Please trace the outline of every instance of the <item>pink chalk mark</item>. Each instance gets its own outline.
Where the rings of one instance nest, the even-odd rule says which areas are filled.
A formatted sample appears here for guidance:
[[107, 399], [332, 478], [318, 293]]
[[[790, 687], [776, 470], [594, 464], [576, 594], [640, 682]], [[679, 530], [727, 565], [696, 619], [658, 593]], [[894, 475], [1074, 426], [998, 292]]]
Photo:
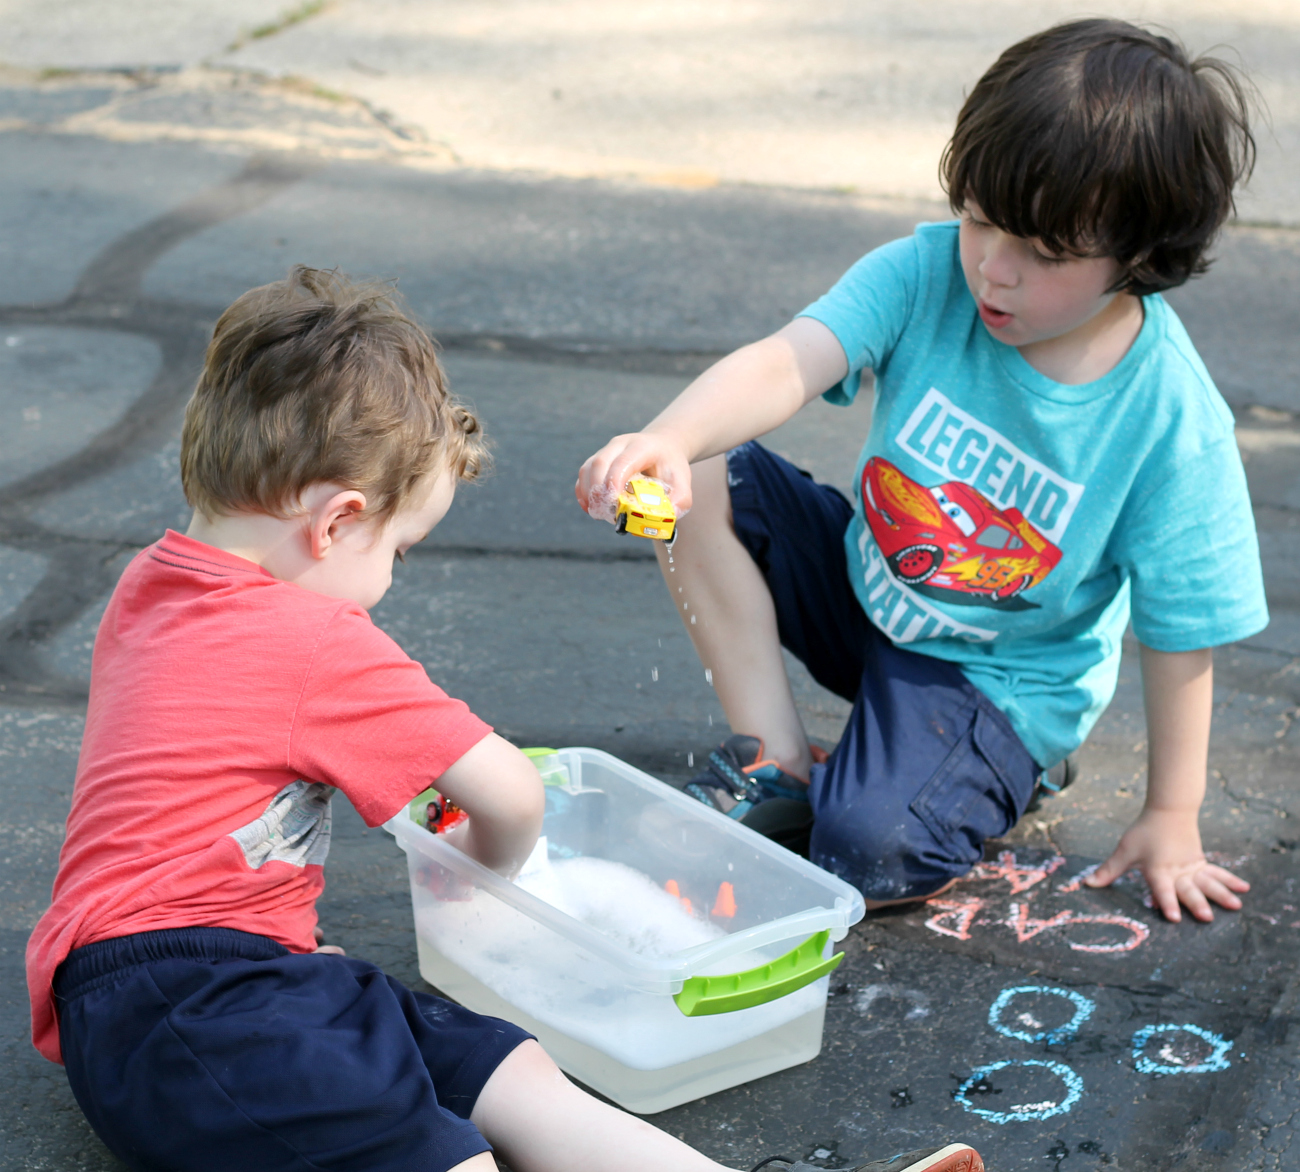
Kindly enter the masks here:
[[1127, 930], [1130, 934], [1130, 939], [1112, 944], [1083, 944], [1067, 941], [1071, 949], [1091, 953], [1113, 953], [1133, 951], [1150, 937], [1150, 929], [1139, 921], [1117, 914], [1093, 915], [1082, 915], [1070, 914], [1070, 924], [1092, 923], [1116, 926]]
[[1058, 893], [1075, 893], [1081, 889], [1085, 880], [1097, 870], [1100, 864], [1092, 864], [1085, 868], [1056, 889]]
[[1014, 851], [1001, 851], [995, 863], [986, 862], [979, 865], [980, 878], [1002, 878], [1008, 883], [1012, 894], [1018, 894], [1029, 889], [1039, 883], [1062, 866], [1066, 861], [1063, 856], [1058, 855], [1040, 864], [1020, 865]]
[[926, 927], [934, 932], [964, 941], [969, 940], [975, 917], [984, 906], [986, 901], [980, 900], [959, 901], [938, 899], [926, 900], [926, 906], [944, 909], [929, 917], [924, 923]]
[[1136, 920], [1117, 914], [1088, 915], [1076, 913], [1067, 909], [1046, 920], [1032, 919], [1029, 914], [1029, 904], [1012, 903], [1006, 924], [1016, 932], [1018, 941], [1024, 943], [1046, 930], [1091, 923], [1119, 927], [1129, 931], [1129, 939], [1110, 944], [1085, 944], [1066, 940], [1072, 950], [1094, 953], [1115, 953], [1132, 951], [1149, 938], [1150, 931], [1147, 926]]
[[1010, 914], [1006, 922], [1016, 933], [1019, 943], [1026, 942], [1045, 930], [1063, 926], [1071, 921], [1073, 913], [1066, 909], [1047, 920], [1030, 919], [1029, 914], [1029, 904], [1011, 903]]

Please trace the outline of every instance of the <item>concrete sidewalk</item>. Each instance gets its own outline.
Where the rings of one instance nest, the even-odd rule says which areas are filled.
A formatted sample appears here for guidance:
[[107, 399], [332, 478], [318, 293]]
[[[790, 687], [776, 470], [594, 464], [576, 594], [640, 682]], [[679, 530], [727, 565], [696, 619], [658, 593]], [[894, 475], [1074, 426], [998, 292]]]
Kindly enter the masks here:
[[[856, 192], [877, 198], [939, 199], [936, 165], [963, 95], [1002, 49], [1021, 36], [1061, 19], [1092, 13], [1073, 0], [1045, 0], [1031, 7], [1011, 0], [921, 0], [901, 6], [892, 0], [722, 0], [704, 7], [692, 0], [615, 4], [593, 0], [238, 0], [217, 6], [193, 0], [4, 0], [0, 5], [0, 62], [25, 68], [235, 70], [297, 80], [364, 101], [412, 143], [428, 147], [426, 161], [574, 176], [630, 177], [684, 186], [746, 183]], [[1260, 167], [1240, 200], [1244, 221], [1300, 225], [1300, 8], [1290, 0], [1123, 0], [1107, 13], [1173, 29], [1195, 52], [1226, 45], [1255, 79], [1273, 127], [1260, 119]]]

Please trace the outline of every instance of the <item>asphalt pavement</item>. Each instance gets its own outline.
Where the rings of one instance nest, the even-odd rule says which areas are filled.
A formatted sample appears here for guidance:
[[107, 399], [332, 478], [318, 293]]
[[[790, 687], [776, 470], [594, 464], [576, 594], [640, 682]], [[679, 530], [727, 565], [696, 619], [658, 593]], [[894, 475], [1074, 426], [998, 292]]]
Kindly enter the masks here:
[[[399, 574], [375, 616], [444, 685], [520, 744], [591, 744], [677, 782], [725, 731], [722, 716], [645, 547], [580, 514], [570, 492], [578, 462], [612, 433], [642, 423], [714, 357], [783, 323], [867, 249], [945, 212], [935, 203], [723, 182], [704, 188], [411, 164], [409, 141], [364, 104], [248, 79], [199, 91], [152, 75], [12, 76], [0, 95], [0, 399], [0, 917], [0, 1169], [118, 1168], [81, 1119], [61, 1072], [31, 1050], [21, 964], [26, 937], [48, 898], [74, 773], [94, 628], [118, 572], [138, 549], [187, 517], [177, 476], [179, 418], [215, 317], [234, 296], [300, 262], [393, 278], [442, 344], [453, 385], [477, 406], [496, 445], [495, 475], [462, 491], [452, 513]], [[953, 1135], [971, 1139], [993, 1169], [1292, 1169], [1300, 1165], [1296, 958], [1300, 941], [1296, 776], [1300, 707], [1300, 320], [1300, 233], [1244, 224], [1226, 232], [1213, 273], [1171, 296], [1236, 414], [1261, 536], [1273, 623], [1265, 633], [1220, 652], [1206, 845], [1255, 884], [1245, 911], [1207, 925], [1162, 923], [1133, 881], [1099, 893], [1077, 884], [1140, 807], [1145, 744], [1134, 658], [1126, 659], [1118, 695], [1082, 752], [1083, 779], [989, 849], [984, 866], [940, 901], [866, 921], [850, 934], [832, 989], [823, 1054], [814, 1062], [658, 1115], [656, 1122], [736, 1167], [779, 1150], [830, 1168]], [[419, 987], [404, 860], [387, 834], [367, 830], [341, 800], [321, 917], [332, 939]], [[830, 482], [845, 485], [868, 418], [817, 403], [771, 438], [772, 445]], [[795, 670], [798, 698], [813, 735], [832, 745], [846, 707]]]

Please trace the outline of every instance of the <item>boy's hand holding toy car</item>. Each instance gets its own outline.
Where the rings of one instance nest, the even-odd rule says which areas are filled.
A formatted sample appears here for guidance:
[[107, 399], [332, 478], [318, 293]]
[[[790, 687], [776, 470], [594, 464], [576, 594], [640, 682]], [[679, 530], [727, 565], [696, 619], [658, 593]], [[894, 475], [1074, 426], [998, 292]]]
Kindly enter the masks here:
[[672, 543], [679, 513], [670, 499], [671, 488], [662, 481], [649, 476], [637, 475], [629, 479], [624, 490], [614, 495], [604, 483], [591, 488], [586, 508], [591, 516], [609, 521], [620, 535], [625, 533]]

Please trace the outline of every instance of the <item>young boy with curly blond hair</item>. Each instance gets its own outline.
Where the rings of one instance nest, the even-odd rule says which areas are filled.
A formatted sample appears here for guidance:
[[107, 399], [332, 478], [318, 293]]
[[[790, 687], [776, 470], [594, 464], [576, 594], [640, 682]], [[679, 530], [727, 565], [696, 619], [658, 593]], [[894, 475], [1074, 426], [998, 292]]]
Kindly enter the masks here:
[[[449, 509], [457, 482], [474, 478], [486, 458], [478, 420], [449, 394], [431, 341], [382, 285], [355, 285], [335, 274], [296, 267], [287, 280], [250, 291], [221, 316], [185, 420], [180, 467], [194, 519], [185, 535], [170, 531], [131, 562], [114, 592], [97, 636], [85, 735], [52, 903], [28, 944], [34, 1042], [45, 1057], [64, 1063], [75, 1097], [105, 1144], [131, 1168], [155, 1172], [229, 1172], [233, 1169], [359, 1172], [495, 1172], [494, 1147], [517, 1172], [726, 1172], [720, 1166], [654, 1127], [593, 1098], [568, 1081], [522, 1028], [405, 987], [373, 965], [319, 944], [315, 907], [329, 845], [331, 796], [340, 789], [371, 827], [388, 820], [431, 783], [470, 816], [451, 833], [459, 848], [504, 874], [516, 872], [536, 842], [543, 812], [542, 780], [526, 757], [430, 680], [366, 614], [390, 587], [394, 559], [424, 538]], [[967, 1145], [953, 1144], [893, 1160], [889, 1172], [979, 1172], [979, 1158]]]

